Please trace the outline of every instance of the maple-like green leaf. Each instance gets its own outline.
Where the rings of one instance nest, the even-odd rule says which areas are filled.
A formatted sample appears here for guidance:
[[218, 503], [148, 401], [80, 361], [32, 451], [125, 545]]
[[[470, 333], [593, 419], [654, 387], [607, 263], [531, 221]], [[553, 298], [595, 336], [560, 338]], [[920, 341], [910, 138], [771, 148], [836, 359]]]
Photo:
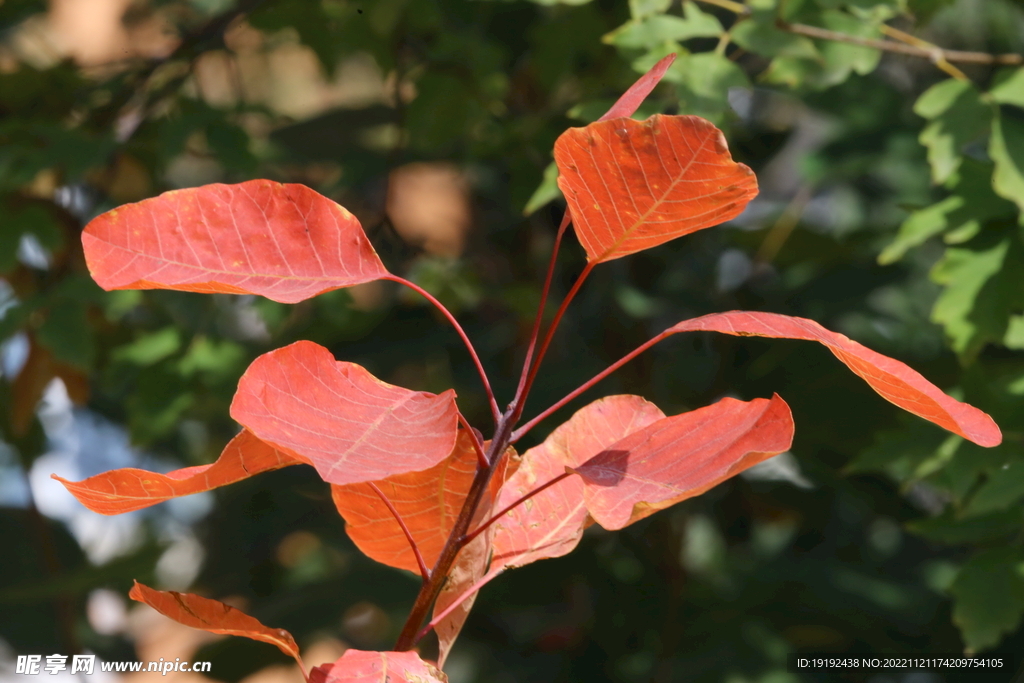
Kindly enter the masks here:
[[995, 163], [995, 173], [993, 177], [993, 187], [996, 193], [1016, 203], [1024, 211], [1024, 121], [1001, 113], [994, 118], [988, 152]]
[[912, 248], [920, 245], [933, 236], [944, 234], [946, 243], [958, 243], [965, 242], [977, 235], [987, 221], [999, 218], [1012, 218], [1016, 213], [1016, 207], [993, 191], [991, 182], [993, 166], [970, 159], [964, 159], [957, 173], [947, 184], [952, 190], [952, 194], [937, 203], [914, 212], [901, 225], [896, 237], [878, 257], [879, 264], [889, 264], [898, 261]]
[[928, 160], [931, 165], [933, 183], [943, 183], [958, 169], [963, 157], [963, 148], [969, 143], [981, 137], [988, 128], [991, 117], [991, 107], [983, 102], [980, 94], [969, 82], [949, 78], [931, 87], [920, 96], [914, 106], [915, 113], [931, 121], [919, 135], [919, 141], [928, 148]]
[[1020, 283], [1020, 273], [1024, 271], [1024, 249], [1016, 229], [985, 233], [968, 245], [947, 249], [945, 256], [934, 267], [931, 274], [933, 280], [944, 287], [932, 310], [932, 321], [942, 324], [954, 350], [966, 361], [971, 361], [987, 342], [1001, 343], [1006, 333], [1010, 316], [1024, 309], [1024, 289]]
[[954, 599], [953, 620], [960, 629], [968, 651], [976, 652], [998, 645], [1005, 635], [1015, 630], [1019, 624], [1024, 613], [1024, 552], [1020, 548], [1011, 546], [984, 550], [973, 556], [962, 568], [951, 588]]

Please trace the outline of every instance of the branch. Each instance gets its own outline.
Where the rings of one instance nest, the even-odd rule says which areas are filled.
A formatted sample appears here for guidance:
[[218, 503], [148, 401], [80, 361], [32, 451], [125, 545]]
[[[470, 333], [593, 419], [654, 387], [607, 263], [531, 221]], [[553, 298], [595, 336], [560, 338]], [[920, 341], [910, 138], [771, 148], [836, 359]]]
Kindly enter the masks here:
[[780, 20], [775, 23], [779, 29], [795, 34], [817, 39], [841, 42], [897, 53], [926, 58], [937, 64], [941, 62], [954, 62], [991, 65], [1018, 65], [1024, 63], [1024, 56], [1012, 53], [995, 55], [987, 53], [944, 49], [937, 46], [924, 47], [919, 43], [914, 45], [888, 40], [864, 38], [805, 24], [791, 24]]
[[467, 431], [477, 456], [479, 466], [485, 468], [490, 466], [486, 456], [483, 451], [483, 445], [477, 432], [468, 422], [464, 415], [459, 410], [458, 415], [459, 420]]
[[562, 302], [553, 319], [548, 329], [535, 361], [528, 375], [525, 385], [517, 398], [512, 415], [511, 422], [515, 424], [521, 415], [525, 405], [525, 401], [534, 381], [557, 328], [569, 305], [597, 262], [589, 261]]
[[509, 444], [515, 443], [524, 435], [537, 424], [614, 372], [631, 360], [670, 335], [663, 332], [643, 344], [580, 386], [521, 427], [513, 432]]
[[571, 221], [571, 215], [567, 208], [556, 235], [548, 268], [542, 291], [540, 302], [531, 334], [529, 345], [524, 362], [519, 383], [512, 403], [517, 406], [521, 403], [522, 396], [526, 383], [540, 331], [543, 316], [553, 277], [561, 241], [567, 228]]
[[388, 508], [401, 528], [406, 537], [409, 542], [420, 569], [424, 582], [429, 581], [431, 576], [430, 572], [412, 535], [398, 511], [390, 501], [374, 482], [369, 482], [369, 485], [377, 495]]
[[467, 589], [442, 611], [438, 614], [416, 634], [414, 642], [418, 642], [420, 640], [456, 609], [467, 599], [477, 592], [486, 584], [504, 572], [505, 566], [495, 571], [490, 572], [476, 582]]
[[479, 374], [490, 403], [492, 414], [496, 423], [500, 420], [501, 414], [487, 375], [475, 349], [465, 332], [452, 313], [431, 294], [417, 285], [403, 278], [391, 274], [381, 279], [388, 279], [408, 287], [419, 293], [438, 309], [450, 322], [464, 343], [474, 363]]

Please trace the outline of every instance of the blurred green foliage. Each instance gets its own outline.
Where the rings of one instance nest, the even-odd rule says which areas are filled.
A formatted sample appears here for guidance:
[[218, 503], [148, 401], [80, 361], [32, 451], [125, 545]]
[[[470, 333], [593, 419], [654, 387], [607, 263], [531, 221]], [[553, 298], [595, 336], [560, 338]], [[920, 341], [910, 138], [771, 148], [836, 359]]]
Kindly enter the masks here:
[[[99, 212], [176, 187], [260, 177], [307, 183], [355, 212], [391, 270], [409, 275], [458, 311], [503, 400], [512, 395], [560, 208], [550, 150], [561, 130], [594, 119], [634, 78], [667, 53], [679, 58], [637, 117], [657, 112], [699, 114], [722, 126], [735, 156], [758, 172], [763, 194], [736, 224], [699, 233], [598, 269], [569, 312], [526, 411], [533, 414], [673, 322], [708, 312], [742, 308], [807, 316], [915, 367], [937, 384], [990, 413], [1005, 431], [1004, 445], [987, 451], [896, 412], [820, 349], [787, 342], [692, 335], [664, 343], [602, 384], [600, 391], [644, 394], [668, 413], [698, 407], [727, 394], [751, 399], [778, 390], [792, 406], [797, 424], [794, 471], [736, 480], [614, 535], [594, 530], [573, 555], [512, 572], [484, 590], [451, 661], [452, 681], [794, 681], [784, 662], [789, 652], [894, 653], [1024, 650], [1024, 447], [1024, 69], [957, 64], [969, 80], [950, 76], [925, 59], [794, 33], [794, 24], [878, 40], [888, 24], [947, 47], [997, 53], [1024, 51], [1024, 8], [1011, 0], [629, 0], [373, 0], [168, 0], [135, 3], [122, 24], [135, 31], [157, 22], [176, 40], [167, 53], [87, 66], [30, 47], [47, 7], [37, 0], [0, 1], [0, 332], [6, 358], [0, 388], [3, 476], [20, 485], [52, 444], [34, 407], [56, 377], [81, 409], [125, 428], [139, 450], [185, 466], [211, 462], [236, 429], [226, 411], [238, 378], [255, 355], [297, 339], [312, 339], [388, 381], [427, 391], [456, 387], [462, 409], [476, 425], [487, 425], [488, 407], [457, 337], [432, 310], [385, 287], [335, 292], [292, 307], [252, 298], [148, 291], [103, 293], [90, 282], [78, 244], [82, 226]], [[193, 525], [205, 553], [192, 590], [246, 599], [254, 617], [292, 631], [303, 647], [329, 636], [363, 648], [388, 648], [415, 593], [414, 577], [371, 563], [346, 538], [325, 486], [303, 468], [288, 468], [218, 491], [213, 511]], [[132, 658], [128, 633], [101, 633], [85, 613], [86, 598], [101, 587], [125, 594], [132, 578], [150, 580], [169, 540], [155, 519], [146, 517], [143, 540], [95, 567], [66, 525], [47, 519], [32, 502], [0, 508], [0, 526], [15, 558], [0, 569], [0, 636], [18, 652], [93, 651], [108, 659]], [[413, 162], [456, 164], [470, 188], [473, 229], [456, 252], [432, 253], [400, 229], [389, 171]], [[213, 676], [233, 682], [278, 659], [272, 648], [235, 639], [211, 644], [193, 658], [213, 660]], [[584, 263], [581, 249], [564, 248], [554, 293], [563, 295]]]

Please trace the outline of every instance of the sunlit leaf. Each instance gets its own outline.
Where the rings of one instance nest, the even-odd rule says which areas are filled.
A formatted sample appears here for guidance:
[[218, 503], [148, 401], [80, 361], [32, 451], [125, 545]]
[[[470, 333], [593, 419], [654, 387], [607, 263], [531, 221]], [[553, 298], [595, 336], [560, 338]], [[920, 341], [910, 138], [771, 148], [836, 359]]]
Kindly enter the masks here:
[[384, 383], [357, 364], [336, 361], [328, 349], [308, 341], [300, 341], [257, 357], [241, 378], [229, 414], [262, 440], [315, 467], [323, 480], [337, 485], [381, 480], [396, 474], [421, 471], [441, 463], [452, 451], [457, 437], [457, 414], [454, 391], [448, 390], [439, 395], [414, 391]]
[[771, 399], [756, 399], [748, 403], [727, 397], [710, 406], [657, 421], [610, 445], [582, 464], [572, 468], [584, 480], [586, 506], [589, 513], [600, 525], [608, 529], [620, 529], [655, 512], [702, 493], [738, 473], [788, 449], [792, 441], [794, 426], [788, 405], [777, 394]]
[[164, 615], [184, 625], [218, 634], [240, 636], [272, 644], [301, 664], [298, 647], [292, 635], [286, 630], [267, 627], [254, 618], [222, 602], [188, 593], [155, 590], [136, 581], [129, 594], [130, 598], [148, 605]]
[[134, 468], [125, 468], [108, 471], [78, 482], [71, 482], [53, 474], [52, 478], [58, 480], [88, 509], [106, 515], [114, 515], [148, 507], [169, 499], [209, 490], [239, 481], [259, 473], [297, 464], [302, 462], [268, 445], [244, 429], [229, 442], [216, 462], [206, 465], [185, 468], [162, 474]]
[[447, 676], [431, 664], [422, 660], [415, 652], [384, 652], [349, 649], [334, 663], [318, 666], [311, 670], [309, 679], [311, 683], [447, 683]]
[[103, 289], [171, 289], [209, 293], [258, 294], [282, 303], [295, 303], [327, 291], [378, 279], [388, 274], [356, 219], [347, 210], [303, 185], [254, 180], [235, 185], [217, 184], [171, 192], [106, 212], [87, 224], [82, 239], [89, 270]]
[[[437, 465], [423, 471], [399, 474], [373, 482], [395, 507], [415, 540], [427, 567], [433, 566], [463, 505], [476, 471], [477, 457], [469, 435], [463, 429], [450, 455]], [[368, 483], [332, 485], [332, 497], [339, 512], [345, 520], [347, 534], [362, 552], [376, 561], [419, 574], [419, 566], [406, 536], [386, 506]]]
[[753, 336], [810, 340], [822, 343], [855, 373], [863, 378], [878, 393], [887, 400], [904, 409], [982, 446], [993, 446], [1001, 443], [1001, 432], [991, 417], [977, 408], [953, 399], [905, 364], [871, 350], [841, 334], [831, 332], [812, 320], [770, 313], [734, 311], [703, 316], [682, 322], [665, 331], [669, 334], [692, 331], [712, 331], [739, 336]]
[[[501, 510], [540, 486], [564, 474], [567, 468], [579, 467], [608, 447], [632, 433], [665, 417], [655, 405], [638, 396], [616, 395], [598, 400], [577, 411], [568, 421], [553, 431], [542, 444], [524, 453], [519, 468], [502, 489], [495, 507]], [[509, 512], [495, 524], [493, 571], [508, 567], [518, 567], [538, 560], [565, 555], [576, 547], [587, 523], [583, 481], [579, 477], [570, 476], [530, 498]]]
[[576, 232], [591, 262], [603, 262], [637, 252], [727, 220], [739, 214], [758, 190], [755, 178], [749, 167], [732, 161], [723, 134], [710, 123], [697, 117], [656, 115], [642, 122], [626, 119], [614, 119], [567, 130], [555, 143], [555, 159], [560, 172], [559, 185], [568, 202]]

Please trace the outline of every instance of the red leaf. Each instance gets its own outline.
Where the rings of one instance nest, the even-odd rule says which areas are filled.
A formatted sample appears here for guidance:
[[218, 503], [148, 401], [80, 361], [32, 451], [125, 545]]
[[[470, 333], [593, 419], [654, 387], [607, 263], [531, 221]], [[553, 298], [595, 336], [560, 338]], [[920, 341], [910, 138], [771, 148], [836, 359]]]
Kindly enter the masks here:
[[282, 303], [295, 303], [327, 291], [378, 279], [388, 274], [366, 237], [357, 219], [342, 207], [303, 185], [254, 180], [235, 185], [216, 184], [174, 191], [101, 214], [87, 225], [82, 237], [89, 271], [103, 289], [175, 289], [184, 291], [258, 294]]
[[[579, 410], [565, 423], [554, 430], [542, 444], [523, 454], [519, 468], [501, 490], [495, 508], [500, 511], [537, 487], [565, 473], [566, 469], [580, 466], [605, 449], [630, 434], [665, 417], [657, 407], [638, 396], [618, 395], [600, 399]], [[565, 555], [575, 548], [587, 523], [587, 512], [584, 500], [584, 485], [580, 478], [571, 476], [539, 493], [513, 509], [495, 523], [491, 572], [524, 565], [538, 560]]]
[[229, 442], [216, 462], [206, 465], [185, 468], [162, 474], [134, 468], [112, 470], [77, 482], [68, 481], [54, 474], [52, 478], [58, 480], [88, 509], [104, 515], [114, 515], [148, 507], [172, 498], [198, 493], [236, 482], [259, 473], [302, 463], [263, 442], [244, 429]]
[[588, 461], [571, 469], [583, 477], [587, 510], [591, 516], [605, 529], [616, 530], [688, 498], [701, 494], [724, 480], [790, 447], [794, 430], [792, 418], [788, 405], [776, 394], [771, 400], [759, 399], [747, 402], [726, 398], [710, 406], [654, 422], [607, 447]]
[[457, 413], [454, 390], [437, 395], [409, 390], [382, 382], [357, 364], [336, 361], [330, 351], [314, 343], [302, 340], [258, 357], [242, 375], [229, 414], [259, 438], [290, 455], [314, 465], [323, 480], [337, 485], [381, 480], [396, 474], [425, 470], [441, 462], [452, 452], [457, 436]]
[[622, 117], [629, 117], [633, 115], [645, 99], [653, 90], [661, 80], [676, 58], [676, 54], [672, 53], [661, 59], [646, 73], [631, 86], [598, 121], [602, 121]]
[[828, 330], [812, 320], [769, 313], [734, 311], [708, 315], [682, 322], [666, 330], [666, 334], [691, 331], [714, 331], [732, 335], [800, 339], [820, 342], [883, 397], [901, 408], [932, 422], [981, 446], [989, 447], [1001, 444], [1002, 436], [998, 427], [989, 415], [974, 407], [951, 398], [907, 365], [869, 349], [843, 335]]
[[722, 133], [709, 122], [696, 116], [654, 116], [642, 122], [626, 119], [614, 119], [567, 130], [555, 143], [554, 157], [560, 173], [558, 184], [568, 203], [577, 234], [591, 262], [604, 262], [649, 248], [735, 217], [757, 193], [756, 178], [747, 166], [733, 162]]
[[447, 676], [413, 652], [380, 652], [349, 649], [334, 663], [316, 667], [310, 671], [310, 683], [447, 683]]
[[[462, 430], [449, 457], [428, 470], [395, 475], [374, 483], [396, 508], [416, 542], [427, 568], [434, 565], [460, 511], [476, 472], [477, 457], [468, 433]], [[363, 553], [381, 563], [419, 574], [419, 566], [407, 538], [393, 516], [368, 483], [332, 485], [332, 497], [339, 512], [345, 520], [347, 534]]]
[[240, 636], [272, 644], [286, 654], [294, 658], [302, 668], [298, 647], [292, 635], [287, 630], [270, 628], [262, 624], [256, 619], [222, 602], [187, 593], [155, 590], [136, 581], [129, 594], [130, 598], [148, 605], [164, 615], [182, 624], [214, 633]]

